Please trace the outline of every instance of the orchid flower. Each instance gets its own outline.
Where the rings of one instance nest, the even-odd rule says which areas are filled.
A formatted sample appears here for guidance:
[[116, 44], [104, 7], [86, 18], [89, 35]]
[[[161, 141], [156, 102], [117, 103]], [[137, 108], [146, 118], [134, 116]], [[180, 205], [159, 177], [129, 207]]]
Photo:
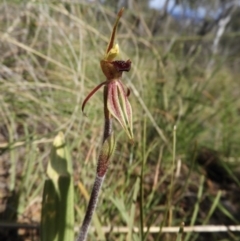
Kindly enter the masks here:
[[106, 106], [109, 113], [109, 118], [113, 117], [118, 121], [125, 131], [130, 139], [133, 140], [132, 115], [132, 109], [128, 99], [130, 93], [129, 89], [126, 89], [121, 81], [122, 76], [122, 72], [126, 71], [128, 72], [131, 68], [131, 61], [129, 60], [125, 61], [121, 60], [114, 60], [119, 54], [119, 48], [118, 44], [114, 44], [115, 36], [118, 23], [123, 13], [123, 9], [121, 9], [117, 15], [117, 19], [114, 25], [106, 52], [100, 62], [101, 67], [102, 71], [106, 77], [106, 81], [102, 82], [91, 91], [88, 95], [83, 102], [82, 107], [82, 111], [84, 111], [84, 108], [87, 102], [92, 96], [95, 93], [103, 86], [106, 86], [107, 89], [105, 99]]

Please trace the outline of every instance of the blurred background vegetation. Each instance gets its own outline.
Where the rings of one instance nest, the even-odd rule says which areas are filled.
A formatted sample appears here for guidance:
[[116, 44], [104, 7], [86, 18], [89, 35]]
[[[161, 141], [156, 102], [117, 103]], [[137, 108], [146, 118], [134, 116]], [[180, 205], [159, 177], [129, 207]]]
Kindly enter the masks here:
[[[139, 227], [141, 217], [145, 227], [178, 226], [184, 221], [186, 226], [192, 225], [215, 224], [235, 225], [240, 223], [240, 171], [239, 167], [240, 159], [240, 97], [240, 8], [239, 1], [214, 0], [210, 1], [170, 0], [148, 1], [144, 0], [94, 1], [85, 1], [3, 0], [0, 4], [0, 189], [0, 240], [39, 240], [38, 226], [40, 219], [43, 184], [46, 177], [46, 167], [53, 139], [59, 131], [64, 132], [73, 161], [74, 169], [76, 226], [79, 226], [83, 218], [94, 177], [103, 124], [102, 96], [100, 92], [93, 97], [86, 107], [86, 117], [81, 112], [81, 102], [92, 88], [105, 79], [98, 63], [104, 52], [116, 13], [122, 5], [126, 9], [119, 28], [117, 37], [121, 52], [121, 59], [132, 59], [132, 71], [123, 75], [123, 81], [131, 90], [130, 100], [133, 110], [135, 140], [134, 144], [129, 143], [119, 125], [115, 124], [115, 134], [118, 140], [116, 152], [105, 181], [93, 225], [97, 231], [90, 233], [89, 240], [101, 240], [102, 234], [101, 227]], [[239, 240], [240, 233], [226, 232], [185, 234], [183, 240]], [[106, 240], [139, 240], [139, 233], [118, 233], [110, 232], [105, 234]], [[148, 232], [145, 240], [176, 240], [176, 234], [163, 234]], [[176, 126], [176, 146], [174, 142], [174, 126]], [[23, 224], [33, 225], [31, 229], [27, 229]]]

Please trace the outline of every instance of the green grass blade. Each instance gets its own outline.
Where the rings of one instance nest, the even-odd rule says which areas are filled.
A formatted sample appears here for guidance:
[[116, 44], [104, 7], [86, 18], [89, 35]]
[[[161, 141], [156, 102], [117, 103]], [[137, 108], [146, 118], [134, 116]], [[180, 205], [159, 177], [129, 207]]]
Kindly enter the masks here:
[[214, 200], [210, 209], [205, 219], [204, 218], [202, 225], [203, 223], [203, 225], [207, 223], [215, 210], [220, 200], [222, 193], [222, 192], [223, 191], [219, 190], [215, 198], [214, 199]]
[[128, 224], [129, 216], [127, 209], [124, 202], [122, 198], [121, 199], [116, 197], [117, 198], [111, 197], [110, 198], [111, 202], [114, 204], [119, 211], [122, 218], [125, 223]]
[[181, 223], [181, 225], [179, 229], [179, 232], [178, 232], [176, 241], [182, 241], [183, 239], [184, 227], [184, 223]]
[[139, 185], [140, 183], [140, 178], [137, 178], [134, 188], [132, 202], [130, 213], [128, 224], [129, 231], [128, 233], [127, 240], [131, 241], [132, 239], [132, 231], [134, 227], [134, 221], [136, 206], [137, 195], [140, 187]]
[[[195, 204], [193, 214], [191, 220], [190, 226], [193, 226], [195, 223], [196, 222], [199, 209], [199, 206], [201, 198], [203, 193], [204, 181], [205, 180], [204, 176], [201, 176], [199, 189], [198, 192], [197, 197], [198, 199], [196, 203]], [[190, 237], [191, 233], [188, 233], [186, 236], [185, 241], [188, 241]]]

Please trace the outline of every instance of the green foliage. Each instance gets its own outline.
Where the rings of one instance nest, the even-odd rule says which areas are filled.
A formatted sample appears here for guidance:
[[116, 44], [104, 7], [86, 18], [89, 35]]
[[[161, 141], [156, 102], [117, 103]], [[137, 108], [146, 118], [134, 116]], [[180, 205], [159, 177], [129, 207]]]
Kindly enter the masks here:
[[[126, 240], [127, 235], [132, 235], [132, 240], [141, 240], [140, 233], [132, 231], [103, 233], [101, 227], [127, 227], [163, 227], [169, 225], [179, 227], [183, 221], [187, 227], [191, 224], [235, 224], [239, 222], [239, 188], [239, 113], [240, 103], [239, 94], [239, 56], [235, 48], [239, 46], [237, 33], [225, 33], [218, 56], [212, 56], [211, 48], [215, 35], [200, 36], [184, 31], [180, 33], [178, 24], [170, 18], [160, 21], [155, 34], [151, 28], [157, 22], [159, 15], [156, 11], [145, 10], [135, 13], [126, 9], [117, 37], [121, 50], [121, 58], [132, 60], [132, 71], [123, 75], [123, 83], [131, 89], [130, 101], [133, 109], [133, 122], [134, 144], [129, 144], [120, 126], [114, 123], [114, 134], [117, 140], [116, 153], [105, 180], [90, 233], [89, 240], [99, 240], [105, 235], [108, 240]], [[114, 16], [112, 10], [100, 5], [85, 3], [63, 3], [56, 1], [26, 1], [28, 5], [9, 4], [7, 0], [0, 10], [0, 52], [0, 152], [8, 177], [3, 183], [7, 182], [10, 192], [15, 191], [19, 197], [18, 204], [10, 206], [15, 212], [19, 222], [39, 223], [38, 211], [41, 207], [41, 200], [47, 165], [53, 136], [62, 131], [67, 137], [74, 168], [72, 175], [75, 181], [75, 224], [79, 225], [83, 219], [96, 168], [96, 162], [102, 138], [100, 134], [103, 124], [101, 91], [93, 96], [86, 109], [86, 117], [81, 112], [81, 105], [84, 97], [98, 84], [106, 80], [100, 69], [99, 63], [106, 45]], [[217, 152], [219, 158], [214, 158], [223, 171], [216, 173], [216, 164], [210, 169], [220, 178], [217, 182], [210, 178], [207, 165], [199, 165], [197, 161], [202, 145]], [[48, 180], [44, 188], [52, 191], [53, 203], [47, 203], [52, 208], [66, 190], [58, 188], [60, 183], [66, 181], [63, 177], [56, 181]], [[189, 233], [189, 240], [233, 240], [238, 235], [230, 234], [214, 233], [207, 237], [202, 234]], [[155, 233], [150, 230], [145, 235], [145, 240], [176, 240], [176, 234]], [[173, 149], [173, 128], [176, 124], [176, 145]], [[213, 58], [215, 63], [210, 69], [209, 62]], [[175, 171], [179, 162], [180, 174]], [[180, 236], [185, 241], [187, 234]], [[49, 222], [54, 222], [48, 215]], [[80, 182], [83, 188], [79, 188]]]
[[41, 226], [41, 241], [65, 241], [74, 239], [74, 196], [72, 170], [72, 164], [68, 149], [65, 142], [63, 134], [59, 133], [55, 138], [53, 144], [50, 160], [48, 164], [47, 172], [49, 179], [46, 180], [44, 186], [42, 207]]

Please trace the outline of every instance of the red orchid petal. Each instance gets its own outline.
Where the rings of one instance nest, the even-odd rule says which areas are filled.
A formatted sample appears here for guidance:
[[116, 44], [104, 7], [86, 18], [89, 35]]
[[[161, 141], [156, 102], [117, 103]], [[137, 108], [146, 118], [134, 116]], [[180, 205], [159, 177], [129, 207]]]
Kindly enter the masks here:
[[121, 110], [120, 105], [118, 99], [118, 93], [117, 86], [117, 82], [114, 80], [108, 84], [108, 96], [107, 103], [109, 111], [120, 123], [122, 125], [124, 125], [121, 118], [118, 118], [122, 116], [121, 114]]
[[105, 81], [101, 83], [92, 90], [87, 96], [84, 100], [82, 106], [82, 113], [84, 110], [85, 106], [87, 102], [97, 90], [101, 88], [103, 85], [107, 84], [107, 81]]
[[125, 119], [127, 123], [126, 128], [127, 126], [127, 133], [128, 131], [131, 137], [133, 136], [132, 129], [132, 110], [129, 100], [128, 102], [127, 94], [122, 83], [119, 81], [118, 80], [119, 87], [118, 89], [120, 93], [120, 101], [123, 110], [124, 116]]
[[130, 139], [133, 139], [132, 126], [132, 111], [131, 106], [127, 98], [126, 92], [123, 85], [122, 84], [119, 80], [115, 80], [109, 83], [108, 84], [108, 90], [107, 105], [109, 112], [114, 116], [112, 117], [116, 118], [128, 135]]

